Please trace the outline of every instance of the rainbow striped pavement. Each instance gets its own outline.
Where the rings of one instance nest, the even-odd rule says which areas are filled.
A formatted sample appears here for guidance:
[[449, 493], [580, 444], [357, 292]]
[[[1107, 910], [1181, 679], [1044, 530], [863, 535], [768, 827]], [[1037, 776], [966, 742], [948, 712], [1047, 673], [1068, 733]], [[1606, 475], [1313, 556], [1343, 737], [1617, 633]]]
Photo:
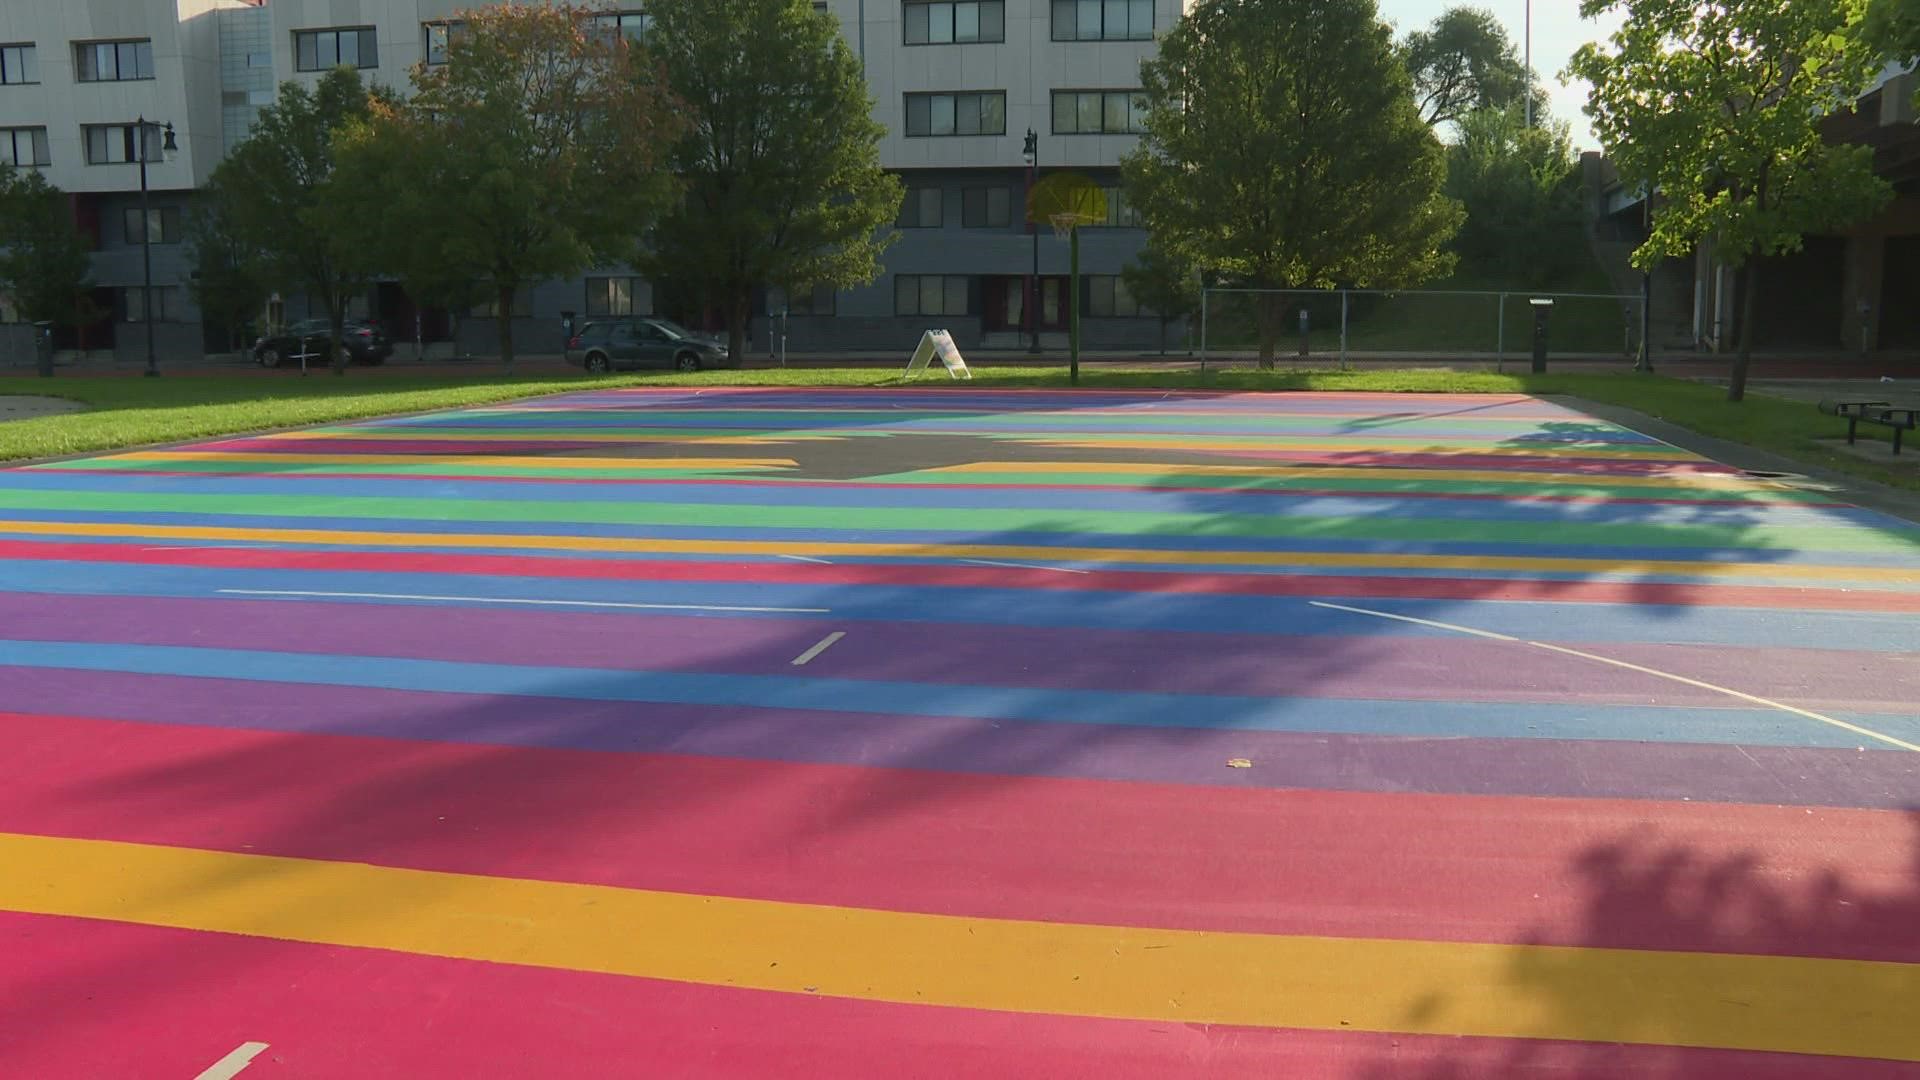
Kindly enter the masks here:
[[1550, 402], [1510, 396], [637, 388], [104, 455], [0, 472], [0, 1077], [483, 1077], [1421, 1077], [1920, 1077], [1920, 527], [1739, 472]]

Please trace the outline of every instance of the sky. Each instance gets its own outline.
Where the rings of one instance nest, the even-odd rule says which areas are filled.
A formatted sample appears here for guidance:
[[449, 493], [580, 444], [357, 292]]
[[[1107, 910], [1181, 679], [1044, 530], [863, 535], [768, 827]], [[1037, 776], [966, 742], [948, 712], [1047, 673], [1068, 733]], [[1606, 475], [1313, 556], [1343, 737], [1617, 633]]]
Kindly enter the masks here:
[[[1562, 87], [1557, 77], [1573, 53], [1589, 40], [1602, 40], [1620, 25], [1620, 15], [1610, 12], [1590, 22], [1579, 17], [1579, 0], [1532, 0], [1533, 63], [1538, 78], [1552, 96], [1555, 115], [1571, 124], [1575, 150], [1599, 149], [1582, 110], [1588, 92], [1585, 84], [1578, 81]], [[1396, 26], [1396, 37], [1429, 23], [1448, 7], [1467, 5], [1489, 10], [1505, 24], [1517, 49], [1522, 45], [1527, 0], [1377, 0], [1382, 17]]]

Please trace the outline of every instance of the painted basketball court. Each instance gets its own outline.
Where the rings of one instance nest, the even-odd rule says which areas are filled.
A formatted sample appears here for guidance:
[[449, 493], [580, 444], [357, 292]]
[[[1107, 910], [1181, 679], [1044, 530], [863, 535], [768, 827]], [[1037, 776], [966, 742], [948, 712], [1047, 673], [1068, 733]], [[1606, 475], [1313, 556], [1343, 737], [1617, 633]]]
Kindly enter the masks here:
[[628, 389], [96, 457], [0, 471], [0, 1076], [385, 1076], [1912, 1077], [1920, 1042], [1920, 527], [1759, 479], [1557, 405], [1522, 397], [943, 390]]

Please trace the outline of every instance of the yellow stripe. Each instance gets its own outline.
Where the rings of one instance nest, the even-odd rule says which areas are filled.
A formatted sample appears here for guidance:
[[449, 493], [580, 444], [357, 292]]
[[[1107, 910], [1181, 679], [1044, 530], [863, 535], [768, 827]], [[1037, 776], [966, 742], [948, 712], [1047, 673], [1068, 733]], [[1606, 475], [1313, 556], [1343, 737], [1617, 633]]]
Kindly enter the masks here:
[[1282, 436], [1254, 438], [1228, 438], [1193, 435], [1161, 440], [1120, 438], [1040, 436], [993, 433], [1002, 440], [1053, 447], [1206, 451], [1223, 450], [1281, 450], [1307, 452], [1377, 452], [1393, 455], [1427, 454], [1436, 455], [1643, 460], [1648, 459], [1699, 460], [1691, 454], [1654, 449], [1640, 450], [1604, 450], [1543, 446], [1537, 449], [1487, 447], [1465, 444], [1451, 444], [1383, 446], [1378, 440], [1357, 439], [1339, 442], [1298, 440]]
[[152, 539], [243, 541], [385, 547], [491, 548], [664, 554], [962, 559], [983, 558], [1196, 566], [1305, 567], [1601, 574], [1662, 574], [1703, 577], [1759, 576], [1783, 579], [1840, 580], [1895, 584], [1920, 584], [1920, 569], [1664, 560], [1620, 560], [1524, 557], [1446, 556], [1322, 552], [1193, 551], [1036, 546], [693, 540], [526, 534], [439, 533], [227, 527], [85, 522], [0, 521], [0, 534], [121, 537]]
[[1174, 1022], [1655, 1044], [1920, 1060], [1920, 1001], [1912, 992], [1920, 967], [1897, 963], [1718, 954], [1198, 932], [930, 915], [638, 890], [96, 841], [0, 833], [0, 909], [685, 982], [915, 1004]]
[[772, 437], [759, 435], [741, 436], [650, 434], [595, 431], [569, 432], [564, 435], [531, 435], [524, 432], [475, 432], [463, 430], [410, 430], [371, 428], [354, 430], [306, 430], [287, 432], [265, 433], [252, 437], [285, 441], [327, 440], [364, 440], [393, 441], [419, 440], [490, 441], [523, 443], [536, 441], [605, 442], [642, 444], [667, 443], [710, 445], [758, 445], [810, 441], [833, 441], [848, 436], [836, 433], [784, 433]]
[[797, 464], [790, 458], [594, 458], [546, 456], [374, 454], [326, 454], [255, 452], [183, 451], [139, 451], [111, 456], [118, 460], [162, 462], [203, 461], [345, 465], [481, 465], [507, 467], [650, 470], [667, 469], [700, 469], [787, 468]]
[[1561, 471], [1531, 470], [1395, 469], [1299, 466], [1217, 465], [1063, 462], [978, 462], [923, 470], [928, 473], [1009, 474], [1043, 473], [1145, 476], [1212, 476], [1234, 478], [1289, 479], [1440, 480], [1535, 485], [1569, 485], [1591, 487], [1648, 487], [1766, 492], [1771, 486], [1745, 477], [1685, 470], [1655, 475], [1586, 475]]

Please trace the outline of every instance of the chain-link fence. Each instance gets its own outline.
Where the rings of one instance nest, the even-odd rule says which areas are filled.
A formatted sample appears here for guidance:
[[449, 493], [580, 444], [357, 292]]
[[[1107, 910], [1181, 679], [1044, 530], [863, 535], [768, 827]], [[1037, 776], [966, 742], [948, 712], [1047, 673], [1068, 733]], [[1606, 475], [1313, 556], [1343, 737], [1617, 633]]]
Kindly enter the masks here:
[[1275, 359], [1320, 361], [1374, 358], [1448, 360], [1493, 363], [1496, 367], [1532, 356], [1537, 314], [1544, 309], [1546, 346], [1552, 358], [1632, 362], [1641, 354], [1644, 304], [1640, 295], [1563, 292], [1434, 290], [1275, 290], [1207, 287], [1203, 291], [1197, 336], [1201, 363], [1244, 360], [1257, 355], [1263, 325], [1275, 336]]

